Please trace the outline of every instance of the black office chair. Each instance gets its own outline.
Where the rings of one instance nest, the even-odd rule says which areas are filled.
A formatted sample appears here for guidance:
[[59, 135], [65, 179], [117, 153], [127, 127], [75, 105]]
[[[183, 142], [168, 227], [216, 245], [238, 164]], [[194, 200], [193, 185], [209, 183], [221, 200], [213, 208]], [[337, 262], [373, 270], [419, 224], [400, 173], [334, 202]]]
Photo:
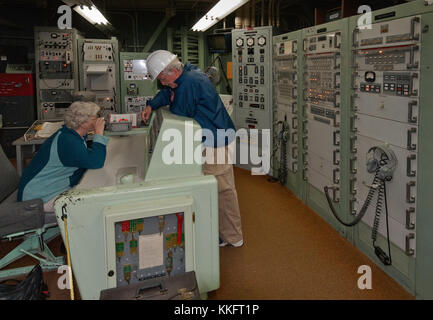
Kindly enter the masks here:
[[17, 202], [17, 194], [18, 190], [19, 176], [15, 169], [0, 146], [0, 240], [7, 240], [11, 241], [18, 238], [23, 238], [23, 242], [16, 247], [0, 260], [0, 279], [28, 273], [32, 270], [34, 266], [4, 270], [6, 266], [26, 255], [28, 255], [38, 260], [41, 266], [44, 271], [53, 270], [57, 270], [60, 265], [64, 265], [64, 257], [55, 257], [46, 244], [60, 234], [56, 218], [54, 213], [48, 213], [44, 212], [43, 203], [41, 199], [37, 199], [21, 202]]

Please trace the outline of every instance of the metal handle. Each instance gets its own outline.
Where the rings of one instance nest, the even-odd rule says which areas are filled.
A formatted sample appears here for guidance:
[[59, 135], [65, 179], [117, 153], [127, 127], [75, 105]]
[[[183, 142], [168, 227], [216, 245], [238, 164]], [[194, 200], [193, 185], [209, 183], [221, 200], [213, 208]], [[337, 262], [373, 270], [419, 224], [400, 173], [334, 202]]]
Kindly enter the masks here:
[[[353, 90], [357, 90], [358, 88], [357, 84], [356, 86], [356, 81], [355, 77], [357, 77], [359, 75], [358, 72], [354, 72], [356, 71], [352, 72], [351, 77], [351, 89]], [[358, 97], [357, 96], [356, 93], [354, 96]]]
[[340, 160], [338, 159], [337, 158], [337, 154], [341, 152], [340, 151], [339, 149], [335, 149], [334, 151], [333, 149], [333, 163], [334, 165], [338, 165], [340, 164]]
[[339, 132], [341, 131], [337, 130], [333, 132], [333, 145], [335, 146], [339, 146], [340, 144], [339, 140], [338, 142], [337, 139], [337, 134], [341, 133]]
[[308, 147], [306, 143], [307, 138], [308, 138], [307, 136], [303, 136], [302, 139], [302, 145], [303, 149], [307, 149]]
[[415, 181], [411, 181], [406, 184], [406, 202], [409, 203], [415, 203], [415, 196], [414, 198], [411, 194], [411, 188], [415, 186]]
[[340, 103], [337, 103], [337, 96], [341, 95], [340, 94], [339, 90], [338, 92], [337, 90], [334, 94], [334, 107], [336, 108], [340, 108]]
[[297, 72], [293, 72], [292, 77], [292, 82], [293, 84], [297, 84]]
[[356, 48], [357, 46], [358, 48], [358, 43], [356, 41], [356, 34], [359, 33], [359, 29], [357, 26], [352, 32], [352, 47]]
[[306, 171], [309, 170], [307, 168], [303, 168], [302, 173], [302, 177], [304, 181], [308, 181], [308, 179], [306, 175]]
[[296, 40], [292, 42], [292, 53], [297, 53], [297, 41]]
[[410, 177], [415, 177], [416, 175], [416, 170], [412, 170], [411, 165], [413, 160], [416, 160], [416, 156], [417, 155], [413, 154], [407, 157], [407, 176]]
[[298, 157], [297, 149], [298, 149], [296, 146], [292, 148], [292, 159], [297, 159]]
[[417, 69], [419, 65], [419, 63], [418, 62], [414, 62], [415, 56], [415, 50], [418, 50], [418, 46], [412, 46], [410, 49], [409, 53], [410, 53], [409, 59], [409, 63], [406, 65], [407, 69]]
[[338, 127], [340, 126], [340, 122], [337, 122], [337, 116], [341, 113], [337, 110], [335, 113], [335, 115], [333, 119], [334, 123], [333, 125], [334, 127]]
[[303, 42], [303, 52], [306, 52], [307, 48], [306, 43], [307, 43], [307, 39], [304, 39]]
[[355, 104], [355, 103], [354, 99], [359, 97], [358, 96], [357, 94], [356, 94], [354, 94], [350, 96], [350, 103], [352, 111], [356, 112], [358, 111], [358, 107]]
[[[295, 162], [292, 162], [292, 172], [296, 173], [297, 171], [297, 161], [293, 161]], [[295, 168], [296, 165], [296, 170]]]
[[413, 40], [419, 40], [419, 34], [415, 34], [415, 23], [419, 23], [420, 22], [420, 18], [418, 17], [413, 17], [411, 20], [411, 24], [410, 39]]
[[341, 32], [336, 32], [335, 35], [334, 40], [335, 40], [334, 44], [334, 48], [338, 48], [338, 50], [341, 46], [341, 43], [337, 45], [337, 36], [340, 36], [341, 38]]
[[417, 106], [417, 101], [415, 100], [408, 102], [408, 122], [411, 123], [417, 123], [417, 117], [415, 116], [413, 116], [413, 106]]
[[339, 168], [335, 168], [334, 170], [333, 168], [333, 181], [335, 184], [339, 184], [339, 178], [336, 178], [336, 173], [340, 171]]
[[358, 50], [354, 49], [350, 51], [352, 51], [352, 59], [351, 63], [352, 63], [351, 67], [354, 71], [358, 69], [359, 67], [359, 66], [356, 62], [356, 58], [358, 54]]
[[303, 91], [303, 101], [307, 101], [308, 99], [306, 95], [307, 89], [304, 88]]
[[307, 105], [303, 105], [302, 108], [302, 117], [306, 118], [307, 116], [307, 112], [306, 114], [307, 109]]
[[410, 150], [416, 150], [416, 144], [413, 144], [412, 141], [412, 134], [417, 132], [417, 129], [415, 128], [410, 128], [407, 132], [407, 149]]
[[353, 176], [350, 180], [350, 194], [355, 195], [357, 194], [357, 189], [356, 191], [355, 182], [358, 180], [354, 177]]
[[337, 65], [337, 59], [340, 55], [340, 53], [336, 52], [338, 53], [335, 53], [333, 57], [334, 61], [334, 69], [338, 69], [340, 68], [340, 64]]
[[358, 131], [356, 127], [355, 126], [355, 120], [357, 119], [357, 115], [354, 115], [350, 117], [350, 130], [352, 133], [356, 133]]
[[333, 193], [333, 202], [338, 203], [339, 203], [339, 200], [341, 199], [337, 198], [336, 194], [339, 190], [339, 188], [335, 186], [332, 188], [333, 192], [332, 195]]
[[418, 78], [418, 73], [413, 73], [411, 76], [411, 82], [410, 86], [411, 90], [411, 96], [418, 96], [418, 90], [413, 89], [414, 87], [413, 83], [415, 82], [413, 80]]
[[302, 130], [303, 134], [308, 134], [307, 126], [308, 120], [304, 119], [306, 120], [302, 120]]
[[297, 117], [293, 117], [292, 120], [292, 129], [296, 130], [298, 128], [297, 123], [297, 119], [298, 119]]
[[338, 89], [340, 88], [340, 84], [338, 83], [337, 85], [337, 76], [341, 75], [340, 74], [340, 72], [335, 72], [334, 75], [334, 89]]
[[357, 148], [353, 145], [356, 143], [354, 143], [357, 139], [357, 137], [356, 136], [352, 136], [350, 139], [350, 147], [351, 153], [355, 153], [357, 152]]
[[415, 234], [413, 233], [408, 233], [410, 234], [406, 235], [406, 249], [405, 251], [406, 255], [411, 256], [415, 255], [414, 254], [414, 249], [411, 249], [410, 246], [410, 240], [414, 239], [415, 238]]
[[352, 215], [356, 215], [355, 205], [356, 199], [353, 199], [349, 201], [349, 208], [350, 212]]
[[297, 114], [297, 108], [295, 110], [295, 104], [297, 106], [297, 102], [293, 102], [292, 105], [292, 114]]
[[297, 99], [297, 95], [296, 94], [297, 88], [296, 87], [292, 87], [292, 97], [293, 99]]
[[415, 229], [415, 225], [411, 220], [411, 214], [415, 213], [415, 208], [411, 207], [410, 208], [406, 210], [406, 229], [409, 230], [413, 230]]
[[355, 165], [357, 158], [356, 156], [350, 158], [350, 173], [352, 174], [356, 174], [357, 172], [357, 168], [356, 170]]
[[297, 131], [293, 131], [295, 132], [292, 132], [291, 138], [292, 144], [297, 144], [297, 140], [296, 142], [295, 138], [297, 135]]

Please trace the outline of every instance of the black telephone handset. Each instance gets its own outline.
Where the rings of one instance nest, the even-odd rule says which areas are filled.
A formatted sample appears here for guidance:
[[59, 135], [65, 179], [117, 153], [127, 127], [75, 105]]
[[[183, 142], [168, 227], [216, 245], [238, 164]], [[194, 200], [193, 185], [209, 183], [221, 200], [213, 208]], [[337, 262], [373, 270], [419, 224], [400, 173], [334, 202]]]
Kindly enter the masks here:
[[392, 264], [391, 257], [386, 254], [380, 247], [376, 246], [374, 247], [376, 256], [381, 260], [381, 262], [385, 265], [390, 265]]
[[[397, 165], [397, 159], [393, 151], [387, 146], [374, 146], [368, 150], [367, 154], [373, 154], [372, 158], [369, 158], [366, 164], [368, 173], [375, 173], [374, 178], [365, 201], [360, 211], [353, 221], [348, 223], [343, 221], [338, 215], [332, 203], [332, 201], [328, 193], [329, 188], [325, 185], [324, 189], [325, 195], [331, 211], [337, 220], [344, 225], [350, 227], [354, 226], [360, 222], [367, 211], [376, 192], [378, 193], [374, 220], [371, 237], [373, 241], [373, 245], [376, 255], [384, 265], [390, 265], [392, 264], [389, 234], [388, 216], [388, 212], [386, 196], [386, 183], [392, 180], [395, 169]], [[376, 244], [377, 234], [379, 226], [383, 205], [385, 206], [388, 249], [388, 255], [379, 247]]]

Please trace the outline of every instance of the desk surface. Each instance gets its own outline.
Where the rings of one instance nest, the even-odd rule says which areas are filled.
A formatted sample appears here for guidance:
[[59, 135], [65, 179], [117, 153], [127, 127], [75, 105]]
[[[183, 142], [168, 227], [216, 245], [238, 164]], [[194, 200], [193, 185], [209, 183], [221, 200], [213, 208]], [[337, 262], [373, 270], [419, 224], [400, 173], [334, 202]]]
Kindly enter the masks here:
[[45, 142], [46, 138], [32, 139], [26, 142], [23, 136], [13, 142], [12, 145], [18, 146], [25, 145], [33, 145], [42, 144]]
[[[135, 128], [129, 131], [121, 132], [114, 132], [106, 131], [104, 132], [104, 136], [117, 136], [130, 135], [141, 134], [145, 134], [149, 132], [149, 127], [144, 127], [140, 128]], [[33, 139], [26, 141], [25, 140], [23, 136], [13, 141], [12, 145], [16, 146], [31, 145], [37, 145], [42, 144], [49, 138], [43, 138]], [[91, 140], [93, 139], [93, 135], [89, 135], [87, 140]]]

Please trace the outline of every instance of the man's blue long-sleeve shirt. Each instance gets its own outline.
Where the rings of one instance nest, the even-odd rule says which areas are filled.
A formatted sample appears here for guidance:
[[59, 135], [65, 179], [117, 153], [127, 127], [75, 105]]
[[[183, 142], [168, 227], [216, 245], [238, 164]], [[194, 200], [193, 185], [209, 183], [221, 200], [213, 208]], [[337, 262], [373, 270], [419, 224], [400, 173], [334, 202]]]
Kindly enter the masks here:
[[[214, 141], [206, 141], [203, 135], [204, 146], [221, 147], [231, 143], [234, 138], [234, 133], [235, 127], [221, 99], [216, 90], [205, 73], [190, 63], [186, 63], [183, 69], [183, 72], [179, 78], [174, 81], [179, 86], [173, 89], [169, 87], [163, 88], [148, 104], [154, 110], [162, 106], [169, 105], [172, 113], [178, 115], [192, 118], [198, 122], [203, 129], [208, 129], [213, 133]], [[229, 137], [222, 139], [218, 139], [217, 129], [233, 130]], [[174, 99], [171, 101], [172, 94], [174, 91]]]

